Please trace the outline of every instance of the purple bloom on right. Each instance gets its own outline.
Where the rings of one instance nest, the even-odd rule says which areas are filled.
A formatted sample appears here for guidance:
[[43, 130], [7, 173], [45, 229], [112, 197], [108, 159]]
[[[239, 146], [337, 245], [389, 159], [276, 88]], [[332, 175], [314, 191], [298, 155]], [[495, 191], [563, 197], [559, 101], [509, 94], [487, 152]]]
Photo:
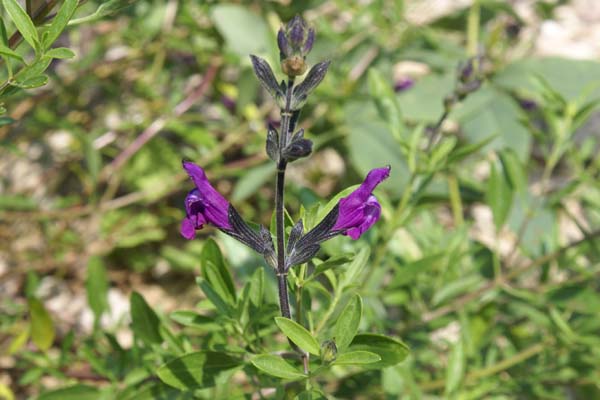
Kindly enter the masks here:
[[392, 167], [388, 166], [383, 168], [377, 168], [370, 171], [361, 185], [349, 195], [341, 199], [338, 204], [339, 206], [338, 217], [331, 231], [339, 231], [355, 240], [357, 239], [376, 222], [380, 217], [381, 211], [381, 207], [377, 199], [372, 193], [376, 186], [388, 177]]

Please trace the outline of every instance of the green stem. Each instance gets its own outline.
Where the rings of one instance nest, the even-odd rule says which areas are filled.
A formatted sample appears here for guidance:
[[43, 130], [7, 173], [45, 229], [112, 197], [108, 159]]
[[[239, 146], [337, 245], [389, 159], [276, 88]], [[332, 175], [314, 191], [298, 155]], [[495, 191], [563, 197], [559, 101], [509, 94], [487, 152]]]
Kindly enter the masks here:
[[448, 183], [449, 195], [453, 216], [456, 227], [462, 226], [464, 222], [463, 217], [463, 208], [460, 193], [458, 181], [455, 174], [450, 174], [447, 179]]
[[467, 51], [469, 56], [473, 57], [477, 55], [478, 49], [479, 34], [480, 16], [480, 7], [479, 0], [474, 0], [469, 12], [467, 23]]

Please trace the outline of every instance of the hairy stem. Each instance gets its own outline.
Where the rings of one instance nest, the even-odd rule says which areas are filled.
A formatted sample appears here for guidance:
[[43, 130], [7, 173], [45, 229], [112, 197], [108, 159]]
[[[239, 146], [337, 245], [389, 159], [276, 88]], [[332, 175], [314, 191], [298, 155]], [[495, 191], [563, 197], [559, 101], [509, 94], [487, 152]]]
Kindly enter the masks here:
[[291, 318], [287, 285], [287, 273], [277, 273], [279, 294], [279, 298], [281, 311], [283, 317], [287, 318]]
[[[277, 252], [277, 270], [280, 306], [282, 315], [287, 318], [291, 318], [287, 285], [287, 279], [284, 230], [284, 193], [285, 173], [287, 162], [280, 159], [277, 166], [277, 171], [275, 201], [276, 232]], [[279, 144], [280, 150], [280, 155], [287, 142], [288, 131], [290, 130], [290, 123], [291, 111], [290, 107], [293, 84], [293, 79], [290, 78], [287, 83], [285, 108], [281, 112], [282, 119], [281, 122], [281, 128]]]

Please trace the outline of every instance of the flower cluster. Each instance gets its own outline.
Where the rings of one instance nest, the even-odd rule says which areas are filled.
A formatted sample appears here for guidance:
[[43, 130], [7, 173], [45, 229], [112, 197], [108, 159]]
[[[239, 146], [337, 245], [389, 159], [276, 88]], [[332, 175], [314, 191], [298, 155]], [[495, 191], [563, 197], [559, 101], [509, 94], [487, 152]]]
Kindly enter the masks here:
[[[314, 228], [304, 235], [292, 232], [288, 244], [289, 254], [287, 268], [307, 261], [315, 255], [319, 248], [319, 243], [338, 235], [346, 235], [356, 240], [375, 223], [379, 220], [381, 212], [381, 206], [373, 193], [375, 187], [389, 176], [390, 166], [371, 170], [359, 187], [347, 196], [342, 198], [330, 213]], [[248, 233], [248, 229], [252, 230], [244, 223], [245, 229], [238, 226], [240, 222], [232, 221], [235, 217], [240, 218], [236, 210], [209, 182], [203, 169], [199, 166], [189, 161], [184, 161], [183, 166], [196, 187], [187, 194], [185, 201], [186, 216], [181, 223], [181, 235], [187, 239], [195, 239], [196, 231], [202, 229], [206, 224], [210, 224], [227, 234], [237, 238], [256, 250], [264, 254], [265, 249], [273, 248], [270, 235], [266, 236], [268, 244], [264, 242], [264, 236], [259, 238]], [[292, 230], [303, 230], [302, 220]]]

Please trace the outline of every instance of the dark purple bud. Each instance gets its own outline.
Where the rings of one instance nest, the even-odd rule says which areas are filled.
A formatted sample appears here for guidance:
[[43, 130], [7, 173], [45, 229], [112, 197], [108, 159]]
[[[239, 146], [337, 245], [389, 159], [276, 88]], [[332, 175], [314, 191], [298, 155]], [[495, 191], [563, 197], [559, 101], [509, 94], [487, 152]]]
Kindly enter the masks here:
[[291, 50], [289, 46], [287, 38], [285, 32], [283, 28], [279, 28], [281, 29], [278, 32], [277, 41], [280, 52], [280, 55], [282, 59], [290, 56]]
[[236, 104], [235, 100], [228, 96], [224, 95], [221, 98], [221, 102], [228, 111], [232, 113], [235, 112]]
[[332, 229], [334, 231], [342, 231], [343, 234], [347, 235], [356, 240], [380, 218], [381, 211], [381, 207], [376, 198], [372, 193], [376, 186], [384, 180], [389, 177], [390, 166], [383, 168], [379, 168], [371, 170], [361, 185], [347, 197], [341, 199], [339, 203], [339, 212], [337, 220]]
[[394, 87], [394, 91], [397, 93], [405, 91], [409, 89], [413, 86], [414, 86], [414, 80], [410, 78], [403, 78], [401, 79], [395, 83]]
[[475, 79], [470, 81], [463, 84], [458, 85], [456, 89], [456, 93], [458, 96], [459, 100], [463, 100], [467, 95], [477, 90], [481, 86], [482, 82], [480, 79]]
[[474, 75], [475, 63], [475, 58], [471, 58], [466, 61], [466, 62], [459, 64], [459, 69], [458, 73], [459, 77], [459, 80], [464, 83], [469, 81], [473, 76]]
[[526, 99], [522, 99], [518, 101], [522, 109], [529, 112], [534, 111], [538, 108], [538, 104], [534, 100]]
[[303, 75], [307, 68], [306, 61], [306, 56], [313, 46], [315, 38], [315, 32], [313, 28], [309, 28], [305, 21], [300, 16], [296, 15], [287, 25], [278, 32], [278, 46], [280, 50], [280, 59], [283, 72], [290, 77]]
[[308, 156], [312, 152], [312, 148], [313, 142], [307, 139], [299, 139], [288, 144], [285, 148], [282, 153], [283, 158], [287, 161], [291, 161]]
[[186, 171], [196, 186], [196, 188], [189, 192], [185, 200], [186, 216], [182, 222], [180, 232], [187, 239], [193, 239], [195, 236], [195, 231], [201, 229], [205, 223], [209, 223], [220, 229], [227, 230], [231, 228], [228, 216], [228, 212], [230, 204], [223, 196], [214, 189], [208, 180], [203, 169], [197, 165], [188, 161], [183, 161], [183, 167]]
[[313, 28], [310, 28], [308, 32], [307, 38], [303, 49], [304, 54], [308, 54], [312, 49], [314, 42], [315, 36], [315, 32]]
[[293, 49], [299, 49], [303, 45], [305, 34], [306, 25], [303, 19], [297, 14], [288, 24], [288, 28], [289, 40]]

